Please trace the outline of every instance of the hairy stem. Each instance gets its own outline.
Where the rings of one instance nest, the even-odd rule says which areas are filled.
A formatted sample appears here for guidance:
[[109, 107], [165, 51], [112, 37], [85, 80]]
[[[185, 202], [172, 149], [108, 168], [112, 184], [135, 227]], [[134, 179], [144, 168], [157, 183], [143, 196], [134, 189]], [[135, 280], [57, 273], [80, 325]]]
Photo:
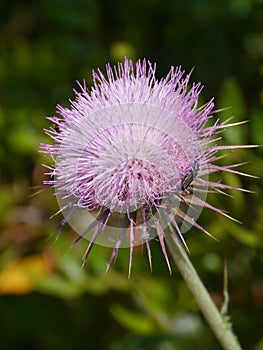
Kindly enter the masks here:
[[165, 236], [166, 241], [173, 259], [184, 279], [188, 287], [192, 293], [196, 301], [196, 302], [211, 328], [223, 349], [228, 350], [241, 350], [241, 347], [236, 336], [234, 334], [229, 323], [224, 319], [215, 305], [206, 289], [189, 259], [184, 249], [179, 241], [175, 236], [168, 232], [167, 232]]

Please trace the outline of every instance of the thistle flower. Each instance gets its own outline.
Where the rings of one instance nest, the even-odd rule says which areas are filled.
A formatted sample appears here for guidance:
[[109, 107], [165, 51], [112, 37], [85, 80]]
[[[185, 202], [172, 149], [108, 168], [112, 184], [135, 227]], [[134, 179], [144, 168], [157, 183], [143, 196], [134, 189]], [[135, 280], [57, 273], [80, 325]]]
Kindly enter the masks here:
[[152, 266], [149, 239], [158, 236], [163, 253], [170, 270], [165, 241], [165, 229], [170, 227], [170, 232], [175, 238], [180, 237], [185, 244], [183, 233], [193, 225], [205, 233], [210, 234], [195, 221], [204, 207], [211, 209], [229, 218], [223, 210], [214, 207], [205, 201], [207, 191], [221, 191], [232, 187], [221, 183], [209, 181], [208, 176], [211, 172], [224, 171], [243, 175], [234, 169], [238, 165], [220, 166], [213, 163], [218, 159], [217, 151], [248, 146], [222, 146], [215, 143], [221, 138], [217, 135], [226, 128], [237, 124], [221, 123], [217, 118], [212, 125], [208, 126], [208, 121], [216, 113], [213, 99], [201, 107], [197, 103], [203, 87], [200, 83], [189, 85], [190, 74], [186, 75], [180, 67], [172, 67], [166, 77], [159, 80], [156, 77], [156, 65], [144, 60], [135, 63], [126, 59], [114, 67], [106, 65], [106, 76], [99, 70], [93, 72], [94, 85], [89, 92], [85, 84], [79, 84], [81, 91], [75, 91], [76, 96], [70, 108], [57, 107], [57, 116], [47, 117], [54, 124], [46, 133], [54, 140], [54, 144], [41, 144], [41, 150], [52, 157], [54, 164], [47, 172], [51, 179], [44, 183], [54, 187], [64, 219], [61, 224], [60, 231], [68, 223], [81, 235], [74, 241], [73, 246], [83, 237], [87, 238], [90, 242], [83, 259], [84, 265], [94, 243], [112, 246], [113, 250], [107, 266], [107, 270], [117, 255], [119, 248], [130, 246], [129, 270], [130, 275], [134, 245], [145, 243], [147, 249], [150, 266]]

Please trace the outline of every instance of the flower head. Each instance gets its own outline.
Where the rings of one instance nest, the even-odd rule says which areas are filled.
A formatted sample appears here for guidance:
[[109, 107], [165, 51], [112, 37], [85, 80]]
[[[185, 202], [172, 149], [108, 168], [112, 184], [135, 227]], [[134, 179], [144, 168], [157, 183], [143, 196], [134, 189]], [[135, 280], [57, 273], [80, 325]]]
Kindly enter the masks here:
[[165, 246], [164, 231], [168, 226], [184, 241], [183, 234], [192, 224], [207, 234], [207, 231], [195, 222], [204, 206], [227, 216], [224, 212], [209, 205], [205, 200], [205, 195], [209, 189], [221, 190], [230, 186], [208, 181], [207, 174], [220, 170], [238, 173], [229, 166], [220, 167], [213, 164], [217, 160], [216, 151], [234, 147], [228, 146], [218, 146], [215, 142], [220, 138], [216, 135], [229, 125], [215, 121], [212, 127], [206, 124], [215, 112], [213, 99], [201, 107], [197, 104], [202, 87], [200, 83], [189, 86], [190, 74], [186, 75], [179, 67], [172, 67], [165, 78], [158, 80], [156, 76], [156, 65], [144, 60], [135, 63], [127, 59], [113, 67], [106, 65], [106, 76], [99, 70], [93, 73], [94, 85], [89, 92], [85, 84], [80, 84], [80, 91], [75, 91], [76, 96], [70, 108], [57, 107], [58, 116], [48, 117], [54, 124], [46, 133], [54, 139], [54, 145], [42, 144], [41, 149], [52, 157], [54, 164], [48, 172], [51, 178], [46, 183], [54, 187], [65, 218], [62, 227], [68, 221], [80, 235], [73, 245], [83, 236], [91, 241], [84, 257], [84, 264], [94, 242], [114, 247], [108, 266], [110, 266], [120, 247], [130, 246], [130, 271], [134, 246], [145, 242], [151, 266], [151, 254], [149, 240], [158, 235], [163, 253], [170, 268]]

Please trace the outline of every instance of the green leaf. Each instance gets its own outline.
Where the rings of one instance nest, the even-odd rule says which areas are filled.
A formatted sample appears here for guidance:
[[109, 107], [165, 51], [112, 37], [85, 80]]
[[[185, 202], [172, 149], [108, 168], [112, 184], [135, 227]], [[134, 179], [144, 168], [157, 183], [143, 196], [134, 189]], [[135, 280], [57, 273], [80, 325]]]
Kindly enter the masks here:
[[148, 335], [153, 334], [156, 330], [156, 328], [153, 321], [147, 317], [143, 315], [126, 309], [119, 305], [114, 305], [111, 307], [111, 311], [113, 315], [117, 320], [117, 321], [130, 331], [137, 334], [144, 335]]
[[252, 229], [250, 230], [246, 228], [241, 225], [237, 225], [234, 223], [230, 222], [225, 226], [228, 231], [233, 237], [244, 245], [256, 248], [262, 246], [263, 246], [263, 242], [262, 235]]
[[251, 125], [250, 125], [252, 133], [251, 132], [252, 142], [255, 144], [259, 145], [263, 145], [263, 114], [262, 109], [256, 108], [255, 108], [252, 113], [251, 118]]
[[65, 299], [78, 297], [82, 294], [83, 290], [79, 285], [71, 283], [73, 282], [57, 274], [52, 274], [54, 275], [49, 275], [48, 277], [42, 278], [37, 279], [36, 282], [37, 289], [43, 292], [44, 293], [53, 295], [58, 297], [65, 298]]
[[146, 310], [147, 314], [152, 315], [158, 320], [160, 314], [164, 313], [166, 309], [170, 307], [170, 306], [174, 301], [174, 291], [171, 293], [169, 285], [165, 279], [158, 278], [154, 279], [152, 277], [148, 277], [143, 276], [142, 278], [137, 278], [134, 287], [136, 292], [135, 294], [136, 302], [140, 305], [142, 309]]
[[[220, 113], [221, 118], [224, 120], [228, 119], [230, 116], [234, 116], [232, 123], [233, 122], [238, 122], [246, 119], [247, 112], [246, 111], [246, 105], [242, 91], [239, 86], [236, 80], [232, 77], [228, 77], [224, 79], [219, 98], [218, 99], [220, 108], [231, 108], [225, 110]], [[225, 140], [229, 143], [234, 144], [239, 144], [243, 142], [245, 135], [246, 128], [245, 124], [240, 126], [232, 127], [225, 130], [223, 136]]]
[[113, 59], [117, 61], [122, 61], [125, 56], [132, 59], [137, 56], [136, 55], [136, 54], [134, 46], [130, 43], [125, 41], [119, 41], [113, 43], [110, 49], [110, 54]]

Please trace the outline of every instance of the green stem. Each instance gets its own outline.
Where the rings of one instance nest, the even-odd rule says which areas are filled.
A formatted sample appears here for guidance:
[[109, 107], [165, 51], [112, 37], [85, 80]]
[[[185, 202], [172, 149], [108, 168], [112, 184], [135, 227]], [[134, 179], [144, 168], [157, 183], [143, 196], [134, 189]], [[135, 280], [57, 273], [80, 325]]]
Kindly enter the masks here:
[[173, 259], [184, 279], [188, 287], [192, 293], [196, 301], [196, 302], [211, 328], [217, 338], [223, 349], [228, 350], [241, 350], [241, 347], [236, 336], [234, 335], [230, 325], [222, 316], [216, 307], [209, 294], [203, 284], [189, 259], [187, 254], [178, 239], [173, 235], [167, 232], [165, 236], [166, 241]]

